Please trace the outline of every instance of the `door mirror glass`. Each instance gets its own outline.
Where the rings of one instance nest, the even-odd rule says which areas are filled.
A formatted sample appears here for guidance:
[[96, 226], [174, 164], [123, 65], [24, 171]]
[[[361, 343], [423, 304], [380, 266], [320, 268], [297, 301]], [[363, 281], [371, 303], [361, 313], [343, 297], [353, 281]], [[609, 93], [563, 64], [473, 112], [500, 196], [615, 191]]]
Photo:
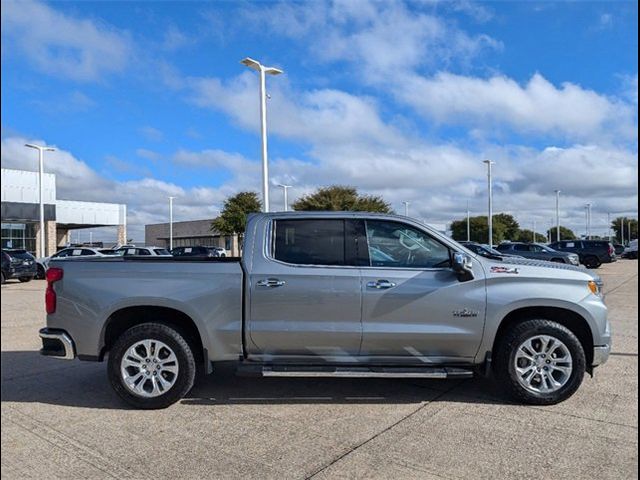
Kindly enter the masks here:
[[457, 275], [460, 282], [472, 280], [474, 278], [472, 266], [472, 262], [471, 258], [467, 255], [463, 253], [459, 252], [454, 252], [452, 264], [452, 268]]

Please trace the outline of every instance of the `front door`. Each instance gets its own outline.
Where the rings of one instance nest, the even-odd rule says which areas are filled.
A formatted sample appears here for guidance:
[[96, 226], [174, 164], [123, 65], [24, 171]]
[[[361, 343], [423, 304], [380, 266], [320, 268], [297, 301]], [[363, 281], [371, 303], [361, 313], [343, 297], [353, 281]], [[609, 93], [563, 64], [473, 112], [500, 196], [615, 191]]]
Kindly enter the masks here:
[[255, 262], [249, 278], [250, 309], [248, 313], [249, 351], [250, 355], [264, 359], [296, 359], [320, 361], [354, 361], [359, 352], [362, 336], [360, 272], [354, 261], [355, 237], [352, 221], [332, 218], [276, 219], [270, 225], [271, 245], [265, 261]]
[[363, 315], [363, 338], [361, 356], [384, 357], [405, 362], [429, 363], [433, 361], [466, 361], [475, 356], [481, 340], [484, 326], [486, 303], [486, 291], [482, 266], [474, 265], [475, 279], [461, 283], [450, 267], [451, 249], [417, 227], [397, 221], [377, 220], [366, 220], [366, 231], [370, 267], [362, 267]]

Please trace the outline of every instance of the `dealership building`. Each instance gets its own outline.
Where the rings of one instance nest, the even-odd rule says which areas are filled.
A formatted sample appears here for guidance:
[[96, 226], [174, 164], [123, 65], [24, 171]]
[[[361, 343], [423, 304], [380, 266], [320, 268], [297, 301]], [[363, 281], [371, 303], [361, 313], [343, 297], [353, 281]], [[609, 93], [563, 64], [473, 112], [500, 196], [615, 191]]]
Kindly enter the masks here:
[[40, 252], [40, 241], [39, 178], [38, 172], [1, 168], [1, 248], [15, 248], [26, 249], [38, 257], [51, 255], [61, 248], [71, 243], [71, 232], [74, 230], [113, 226], [118, 229], [113, 243], [125, 244], [126, 240], [126, 204], [88, 202], [79, 200], [57, 199], [55, 174], [47, 173], [43, 174], [43, 192], [45, 235], [45, 252]]
[[[214, 219], [205, 219], [203, 220], [173, 222], [173, 247], [186, 246], [212, 246], [221, 247], [228, 251], [230, 255], [235, 256], [239, 255], [238, 235], [223, 235], [211, 228]], [[148, 246], [155, 246], [169, 248], [170, 240], [170, 223], [162, 223], [160, 224], [151, 224], [145, 226], [145, 244]]]

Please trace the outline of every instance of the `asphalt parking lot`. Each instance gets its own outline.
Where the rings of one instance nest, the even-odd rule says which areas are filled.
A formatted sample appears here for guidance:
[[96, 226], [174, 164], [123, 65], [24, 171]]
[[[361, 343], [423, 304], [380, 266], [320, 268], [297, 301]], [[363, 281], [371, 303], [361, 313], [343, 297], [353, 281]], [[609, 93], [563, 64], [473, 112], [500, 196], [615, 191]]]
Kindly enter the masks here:
[[484, 380], [438, 381], [253, 378], [237, 377], [225, 370], [204, 379], [183, 401], [163, 411], [134, 411], [122, 403], [108, 386], [105, 364], [40, 358], [37, 331], [44, 323], [44, 281], [2, 285], [1, 347], [2, 357], [1, 454], [2, 478], [292, 478], [415, 478], [419, 479], [498, 478], [577, 478], [624, 479], [638, 477], [638, 288], [637, 261], [625, 260], [599, 268], [598, 272], [603, 278], [614, 331], [613, 357], [568, 401], [552, 407], [531, 407], [510, 404], [499, 396], [492, 385]]

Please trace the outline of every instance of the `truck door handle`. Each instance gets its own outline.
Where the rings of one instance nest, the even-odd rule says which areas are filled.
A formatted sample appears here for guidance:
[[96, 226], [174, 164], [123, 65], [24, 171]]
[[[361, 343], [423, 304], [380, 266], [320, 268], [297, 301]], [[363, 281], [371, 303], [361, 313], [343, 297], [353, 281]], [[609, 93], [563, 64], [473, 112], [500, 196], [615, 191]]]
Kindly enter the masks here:
[[269, 288], [279, 287], [285, 285], [286, 282], [278, 279], [272, 278], [267, 279], [259, 280], [256, 284], [256, 286], [261, 287], [271, 287]]
[[396, 286], [396, 283], [388, 281], [389, 280], [379, 280], [375, 281], [372, 281], [367, 283], [367, 287], [369, 288], [382, 289], [387, 289], [392, 288]]

